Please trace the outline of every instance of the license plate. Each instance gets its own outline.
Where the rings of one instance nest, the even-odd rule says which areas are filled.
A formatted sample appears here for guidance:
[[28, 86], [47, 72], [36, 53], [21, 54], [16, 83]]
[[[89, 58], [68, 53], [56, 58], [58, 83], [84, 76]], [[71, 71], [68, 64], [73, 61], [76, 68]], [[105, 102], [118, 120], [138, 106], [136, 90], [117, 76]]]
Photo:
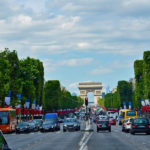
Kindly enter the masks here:
[[145, 128], [145, 126], [137, 126], [140, 128]]
[[102, 127], [106, 127], [106, 125], [102, 125]]

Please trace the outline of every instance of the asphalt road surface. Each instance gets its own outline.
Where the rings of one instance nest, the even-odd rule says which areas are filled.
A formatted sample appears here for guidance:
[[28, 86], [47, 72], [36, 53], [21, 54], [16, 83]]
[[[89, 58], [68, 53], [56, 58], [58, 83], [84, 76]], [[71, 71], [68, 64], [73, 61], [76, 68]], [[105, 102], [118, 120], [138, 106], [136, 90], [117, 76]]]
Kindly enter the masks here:
[[[83, 122], [82, 121], [81, 130], [83, 131], [71, 132], [67, 132], [63, 133], [62, 128], [61, 131], [55, 132], [40, 133], [40, 132], [25, 134], [14, 134], [16, 133], [9, 134], [5, 134], [6, 139], [9, 145], [12, 150], [150, 150], [150, 135], [143, 134], [139, 134], [131, 135], [129, 133], [125, 133], [121, 132], [121, 126], [112, 126], [112, 132], [105, 131], [101, 131], [98, 133], [96, 132], [96, 128], [95, 124], [90, 125]], [[92, 132], [88, 132], [88, 131], [91, 127], [94, 131]], [[85, 129], [84, 131], [85, 127], [86, 125], [86, 131]]]

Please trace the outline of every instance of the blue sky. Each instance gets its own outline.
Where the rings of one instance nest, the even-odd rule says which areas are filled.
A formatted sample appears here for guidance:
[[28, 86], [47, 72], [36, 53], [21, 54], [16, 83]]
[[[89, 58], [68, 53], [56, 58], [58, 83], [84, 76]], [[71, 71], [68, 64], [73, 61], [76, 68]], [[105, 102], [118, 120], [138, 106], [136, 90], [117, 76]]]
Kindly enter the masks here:
[[143, 52], [150, 49], [150, 4], [150, 0], [91, 0], [93, 1], [85, 0], [8, 0], [0, 0], [0, 49], [2, 50], [7, 47], [11, 50], [17, 50], [20, 59], [25, 58], [28, 56], [39, 59], [44, 62], [45, 72], [45, 80], [60, 80], [61, 84], [66, 87], [69, 91], [78, 93], [78, 83], [82, 81], [96, 81], [103, 82], [104, 90], [108, 85], [111, 89], [116, 87], [118, 80], [128, 80], [134, 76], [133, 64], [136, 59], [142, 59]]

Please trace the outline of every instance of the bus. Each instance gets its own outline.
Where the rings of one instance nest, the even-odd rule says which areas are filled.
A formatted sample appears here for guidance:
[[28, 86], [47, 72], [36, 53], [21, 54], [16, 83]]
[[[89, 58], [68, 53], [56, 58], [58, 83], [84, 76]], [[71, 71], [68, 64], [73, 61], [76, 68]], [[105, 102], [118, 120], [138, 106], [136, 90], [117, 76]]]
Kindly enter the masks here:
[[11, 108], [0, 108], [0, 130], [3, 132], [12, 132], [16, 130], [17, 122], [16, 110]]
[[123, 116], [122, 117], [121, 123], [122, 122], [123, 124], [123, 121], [129, 118], [133, 118], [137, 117], [137, 111], [132, 110], [128, 109], [123, 109], [119, 111], [119, 115]]

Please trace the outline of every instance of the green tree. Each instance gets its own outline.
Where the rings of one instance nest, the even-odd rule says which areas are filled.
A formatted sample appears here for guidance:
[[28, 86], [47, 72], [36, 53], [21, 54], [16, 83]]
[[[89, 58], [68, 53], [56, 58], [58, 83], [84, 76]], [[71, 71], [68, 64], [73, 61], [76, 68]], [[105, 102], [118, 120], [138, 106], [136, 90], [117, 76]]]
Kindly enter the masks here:
[[130, 83], [127, 81], [118, 81], [117, 92], [117, 98], [119, 101], [121, 105], [122, 106], [123, 106], [123, 102], [126, 102], [128, 108], [128, 105], [129, 101], [132, 101], [132, 95], [133, 97], [132, 93], [133, 95], [132, 91], [132, 87], [131, 83]]
[[8, 60], [6, 59], [7, 55], [6, 56], [6, 51], [2, 51], [4, 52], [0, 52], [0, 102], [3, 108], [5, 103], [4, 102], [5, 97], [8, 96], [8, 92], [10, 88], [10, 67], [11, 67]]
[[60, 104], [61, 92], [60, 82], [57, 80], [50, 80], [46, 82], [44, 86], [44, 97], [43, 101], [44, 107], [46, 110], [50, 110], [54, 111], [60, 108]]
[[9, 62], [10, 66], [10, 90], [12, 91], [11, 96], [11, 105], [14, 106], [15, 106], [18, 101], [18, 99], [16, 95], [21, 92], [20, 89], [21, 91], [20, 81], [20, 77], [19, 79], [20, 74], [19, 61], [17, 53], [15, 50], [11, 52], [8, 48], [6, 50], [5, 48], [6, 58]]
[[145, 69], [143, 69], [144, 77], [144, 95], [145, 99], [150, 99], [150, 51], [145, 51], [144, 54], [143, 58], [144, 64], [143, 62], [144, 66], [143, 68]]
[[135, 81], [136, 81], [135, 84], [135, 107], [141, 107], [141, 99], [144, 98], [144, 76], [143, 67], [144, 63], [143, 65], [143, 60], [136, 60], [134, 63], [134, 67]]

